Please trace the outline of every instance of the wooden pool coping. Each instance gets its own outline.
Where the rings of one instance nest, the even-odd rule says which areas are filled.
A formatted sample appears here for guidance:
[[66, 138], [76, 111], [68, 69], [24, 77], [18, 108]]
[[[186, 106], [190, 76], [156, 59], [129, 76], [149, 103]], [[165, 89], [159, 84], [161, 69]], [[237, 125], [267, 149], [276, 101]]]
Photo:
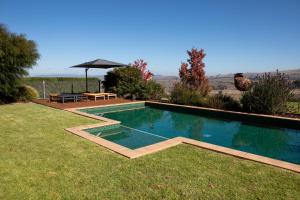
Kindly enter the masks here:
[[[102, 121], [103, 122], [95, 124], [87, 125], [83, 125], [75, 127], [64, 129], [76, 135], [84, 138], [113, 151], [130, 159], [137, 158], [141, 156], [153, 153], [175, 146], [179, 144], [187, 144], [221, 153], [233, 156], [240, 158], [254, 161], [266, 164], [300, 173], [300, 165], [295, 164], [283, 161], [262, 156], [233, 149], [212, 144], [191, 139], [183, 137], [178, 137], [170, 139], [157, 143], [147, 146], [143, 147], [133, 150], [128, 148], [88, 133], [85, 129], [107, 126], [112, 125], [120, 124], [120, 122], [118, 121], [99, 116], [94, 115], [79, 111], [80, 109], [95, 108], [139, 103], [144, 103], [148, 101], [141, 101], [137, 102], [132, 102], [128, 103], [114, 104], [98, 106], [93, 106], [85, 107], [64, 109], [67, 111], [91, 118]], [[165, 103], [151, 102], [148, 103], [155, 104], [168, 105], [201, 109], [217, 111], [223, 112], [243, 114], [250, 115], [259, 116], [292, 120], [300, 121], [299, 119], [293, 119], [279, 116], [259, 115], [261, 114], [244, 113], [232, 111], [227, 111], [215, 109], [198, 107], [192, 106], [184, 106], [172, 104]]]

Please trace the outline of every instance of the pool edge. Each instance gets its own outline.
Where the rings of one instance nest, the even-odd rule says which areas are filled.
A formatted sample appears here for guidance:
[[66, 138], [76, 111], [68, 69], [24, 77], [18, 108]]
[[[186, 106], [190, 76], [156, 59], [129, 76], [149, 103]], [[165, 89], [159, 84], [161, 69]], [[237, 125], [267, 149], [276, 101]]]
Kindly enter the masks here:
[[[232, 156], [265, 164], [273, 166], [300, 173], [300, 165], [254, 154], [212, 144], [191, 139], [182, 137], [178, 137], [167, 140], [133, 150], [93, 135], [84, 130], [85, 129], [106, 126], [120, 124], [120, 122], [118, 121], [94, 115], [79, 111], [81, 109], [122, 105], [140, 103], [147, 102], [153, 104], [167, 105], [172, 106], [172, 105], [177, 106], [209, 110], [233, 113], [244, 114], [240, 112], [219, 110], [217, 109], [204, 108], [200, 108], [192, 106], [185, 106], [173, 104], [160, 103], [156, 102], [148, 101], [139, 101], [137, 102], [123, 103], [98, 106], [83, 107], [77, 108], [69, 108], [64, 110], [67, 111], [84, 116], [98, 120], [102, 121], [102, 123], [86, 125], [76, 126], [78, 127], [66, 128], [65, 130], [71, 133], [91, 141], [112, 151], [131, 159], [140, 157], [149, 154], [157, 152], [175, 146], [179, 144], [187, 144], [195, 146], [201, 148]], [[273, 116], [245, 113], [250, 115], [277, 118], [292, 119], [277, 116]], [[296, 119], [296, 122], [300, 121], [300, 120]]]

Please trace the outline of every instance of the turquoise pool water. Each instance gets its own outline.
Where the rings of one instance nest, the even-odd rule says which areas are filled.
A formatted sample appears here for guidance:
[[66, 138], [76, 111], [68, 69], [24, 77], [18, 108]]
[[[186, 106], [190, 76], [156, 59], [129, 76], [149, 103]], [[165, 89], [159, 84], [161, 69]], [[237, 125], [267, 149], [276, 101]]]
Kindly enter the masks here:
[[266, 126], [255, 124], [249, 124], [244, 122], [228, 120], [190, 114], [144, 106], [140, 106], [136, 107], [107, 109], [104, 111], [97, 109], [82, 110], [82, 111], [120, 121], [122, 125], [106, 130], [89, 129], [88, 132], [129, 148], [134, 149], [138, 148], [179, 136], [193, 139], [234, 149], [269, 157], [294, 163], [300, 164], [300, 130]]

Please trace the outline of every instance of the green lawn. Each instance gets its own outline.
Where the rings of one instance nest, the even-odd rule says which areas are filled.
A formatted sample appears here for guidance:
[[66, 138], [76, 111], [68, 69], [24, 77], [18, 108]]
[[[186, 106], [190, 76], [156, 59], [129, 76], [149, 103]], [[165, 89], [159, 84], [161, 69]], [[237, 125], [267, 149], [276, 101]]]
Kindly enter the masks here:
[[300, 174], [261, 164], [236, 158], [186, 145], [181, 145], [153, 154], [136, 159], [130, 160], [86, 140], [66, 132], [63, 128], [92, 123], [97, 121], [63, 111], [57, 110], [34, 104], [15, 104], [11, 105], [0, 106], [0, 199], [163, 199], [291, 199], [300, 198]]

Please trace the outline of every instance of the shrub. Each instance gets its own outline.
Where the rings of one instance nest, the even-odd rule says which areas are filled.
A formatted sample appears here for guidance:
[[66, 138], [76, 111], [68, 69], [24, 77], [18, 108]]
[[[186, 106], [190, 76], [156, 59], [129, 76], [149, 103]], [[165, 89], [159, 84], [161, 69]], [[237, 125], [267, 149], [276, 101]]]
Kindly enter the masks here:
[[173, 103], [187, 105], [203, 106], [205, 103], [204, 104], [205, 98], [200, 94], [199, 90], [189, 87], [185, 84], [181, 83], [176, 83], [174, 86], [173, 90], [171, 92], [171, 102]]
[[144, 81], [142, 78], [140, 70], [132, 67], [128, 67], [124, 68], [117, 68], [112, 71], [108, 72], [107, 75], [105, 75], [103, 83], [106, 91], [115, 92], [119, 95], [125, 97], [129, 97], [134, 99], [143, 96], [143, 91], [145, 88]]
[[164, 95], [164, 91], [161, 85], [152, 80], [144, 80], [140, 69], [132, 67], [125, 68], [118, 68], [113, 70], [109, 72], [105, 75], [103, 83], [106, 91], [115, 92], [120, 96], [135, 99], [135, 98], [144, 99], [151, 99], [155, 100], [159, 99]]
[[242, 96], [241, 102], [243, 106], [243, 110], [249, 112], [261, 113], [266, 114], [270, 114], [285, 113], [287, 110], [287, 101], [293, 96], [292, 89], [292, 85], [291, 83], [284, 74], [277, 71], [276, 74], [267, 73], [261, 76], [257, 76], [257, 81], [252, 87], [249, 91], [245, 92]]
[[296, 88], [300, 88], [300, 80], [295, 80], [293, 83], [294, 87]]
[[164, 89], [160, 84], [152, 80], [148, 80], [150, 81], [145, 82], [145, 86], [144, 97], [145, 99], [154, 100], [158, 100], [162, 98], [164, 95], [165, 97]]
[[212, 108], [228, 110], [240, 111], [241, 109], [240, 103], [236, 100], [231, 97], [231, 96], [221, 94], [217, 94], [208, 98], [207, 106]]
[[18, 87], [18, 93], [17, 97], [18, 99], [16, 100], [23, 101], [29, 101], [33, 99], [35, 99], [39, 97], [39, 95], [38, 91], [34, 88], [30, 86], [26, 85]]
[[111, 71], [108, 71], [106, 75], [104, 77], [104, 81], [102, 82], [104, 87], [105, 91], [110, 92], [117, 93], [117, 89], [116, 89], [118, 82], [119, 76], [118, 69], [115, 69]]

